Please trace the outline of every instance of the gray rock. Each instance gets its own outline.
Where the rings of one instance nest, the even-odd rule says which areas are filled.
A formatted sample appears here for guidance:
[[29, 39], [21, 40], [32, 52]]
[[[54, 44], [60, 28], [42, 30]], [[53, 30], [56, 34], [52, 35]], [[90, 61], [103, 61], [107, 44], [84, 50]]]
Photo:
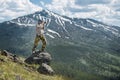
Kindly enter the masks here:
[[0, 54], [7, 57], [9, 56], [13, 56], [14, 55], [6, 50], [1, 50]]
[[38, 51], [34, 53], [25, 60], [26, 63], [31, 64], [40, 64], [45, 63], [49, 65], [52, 59], [51, 55], [47, 52], [40, 52]]
[[53, 75], [54, 74], [54, 70], [50, 67], [52, 66], [47, 65], [46, 63], [42, 63], [42, 64], [37, 70], [38, 72], [44, 74]]
[[20, 61], [18, 56], [9, 52], [6, 50], [1, 50], [0, 53], [0, 55], [6, 56], [7, 57], [13, 61], [15, 62], [19, 62]]
[[0, 58], [0, 62], [5, 62], [5, 60]]

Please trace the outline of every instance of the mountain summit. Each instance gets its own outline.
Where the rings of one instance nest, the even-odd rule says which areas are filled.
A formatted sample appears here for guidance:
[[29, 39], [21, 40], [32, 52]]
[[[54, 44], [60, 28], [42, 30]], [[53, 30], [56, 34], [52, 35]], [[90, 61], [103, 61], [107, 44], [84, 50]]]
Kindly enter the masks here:
[[[33, 41], [35, 34], [35, 28], [36, 24], [39, 19], [43, 20], [46, 22], [47, 22], [45, 29], [46, 33], [45, 34], [48, 38], [48, 43], [52, 43], [52, 46], [53, 45], [65, 43], [65, 42], [70, 44], [74, 44], [80, 46], [85, 45], [89, 45], [96, 48], [96, 47], [106, 49], [110, 49], [113, 51], [118, 51], [119, 53], [120, 33], [120, 27], [116, 26], [107, 25], [107, 24], [91, 19], [71, 18], [66, 16], [62, 16], [58, 14], [52, 12], [48, 10], [41, 10], [43, 11], [35, 12], [35, 13], [24, 16], [19, 17], [10, 21], [5, 21], [7, 22], [0, 23], [0, 30], [1, 40], [9, 37], [9, 39], [6, 39], [7, 43], [10, 42], [9, 44], [12, 42], [16, 43], [16, 40], [18, 43], [21, 39], [24, 43], [25, 41], [24, 46], [27, 46], [29, 42], [31, 43]], [[1, 43], [0, 44], [6, 44], [6, 42], [4, 43], [5, 42]], [[62, 43], [59, 43], [59, 41], [62, 41]], [[18, 37], [19, 39], [19, 40], [17, 39]], [[57, 43], [53, 44], [55, 42]], [[12, 47], [14, 45], [13, 43]], [[1, 49], [3, 47], [2, 45]], [[12, 48], [11, 45], [10, 47]], [[29, 39], [30, 41], [28, 41]], [[8, 40], [10, 41], [7, 41]]]

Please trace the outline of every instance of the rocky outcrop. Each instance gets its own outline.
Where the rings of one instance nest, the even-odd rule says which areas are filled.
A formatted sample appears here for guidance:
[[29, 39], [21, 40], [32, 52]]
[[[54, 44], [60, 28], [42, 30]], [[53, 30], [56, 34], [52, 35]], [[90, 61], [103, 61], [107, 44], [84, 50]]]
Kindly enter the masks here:
[[5, 60], [0, 58], [0, 62], [5, 62]]
[[39, 64], [40, 65], [38, 69], [36, 70], [39, 72], [45, 74], [53, 75], [54, 74], [54, 70], [51, 68], [50, 63], [52, 59], [51, 55], [47, 52], [43, 52], [37, 51], [36, 52], [30, 55], [25, 61], [26, 63], [31, 64]]
[[6, 50], [1, 50], [0, 53], [0, 55], [6, 56], [7, 57], [13, 61], [16, 62], [20, 63], [21, 61], [20, 62], [19, 57], [14, 54], [11, 53]]
[[[38, 51], [31, 55], [26, 59], [25, 60], [24, 62], [17, 56], [16, 55], [9, 52], [5, 50], [0, 50], [0, 57], [1, 55], [6, 57], [7, 59], [2, 58], [1, 56], [0, 61], [1, 62], [6, 62], [8, 60], [12, 61], [19, 64], [24, 65], [24, 69], [28, 70], [29, 71], [38, 71], [40, 73], [51, 75], [55, 74], [54, 73], [54, 71], [50, 65], [50, 63], [52, 59], [51, 55], [47, 52], [40, 52]], [[39, 64], [38, 70], [36, 67], [28, 65], [29, 64], [35, 64]], [[25, 63], [29, 63], [27, 64]]]
[[42, 65], [40, 64], [45, 63], [49, 65], [52, 59], [51, 55], [49, 53], [45, 52], [40, 52], [38, 51], [34, 53], [28, 57], [25, 61], [26, 63], [31, 64], [39, 64]]
[[36, 70], [39, 72], [45, 74], [53, 75], [54, 74], [54, 70], [51, 68], [52, 67], [44, 63], [42, 63], [42, 65]]

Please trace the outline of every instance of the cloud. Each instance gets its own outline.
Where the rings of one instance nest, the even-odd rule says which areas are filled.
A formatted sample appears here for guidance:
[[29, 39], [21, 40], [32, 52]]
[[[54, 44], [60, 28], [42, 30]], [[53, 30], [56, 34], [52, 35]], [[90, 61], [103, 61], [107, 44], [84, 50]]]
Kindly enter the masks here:
[[111, 1], [109, 0], [76, 0], [75, 3], [75, 4], [84, 6], [92, 4], [107, 4]]
[[38, 6], [33, 4], [28, 0], [0, 0], [0, 7], [1, 5], [0, 10], [0, 22], [13, 19], [14, 18], [28, 14], [33, 13], [33, 12], [41, 10], [41, 9], [43, 9]]
[[[33, 12], [41, 10], [41, 7], [46, 9], [46, 8], [61, 15], [66, 15], [70, 17], [87, 18], [91, 18], [110, 24], [119, 25], [120, 27], [120, 0], [35, 0], [37, 1], [32, 0], [0, 0], [0, 22], [7, 20], [9, 20], [26, 14], [33, 13]], [[32, 3], [33, 2], [37, 4], [36, 5]], [[29, 1], [33, 1], [31, 2]]]
[[62, 15], [66, 15], [70, 17], [88, 18], [92, 18], [106, 23], [111, 24], [111, 23], [115, 25], [119, 25], [120, 27], [120, 23], [117, 22], [120, 22], [120, 0], [52, 0], [52, 2], [50, 4], [42, 2], [42, 6], [43, 6], [52, 11], [58, 13]]

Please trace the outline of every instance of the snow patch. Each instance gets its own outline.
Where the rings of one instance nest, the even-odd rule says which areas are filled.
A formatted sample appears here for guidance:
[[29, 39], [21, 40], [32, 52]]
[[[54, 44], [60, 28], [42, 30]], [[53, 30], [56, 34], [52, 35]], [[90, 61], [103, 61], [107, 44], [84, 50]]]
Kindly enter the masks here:
[[33, 17], [34, 19], [36, 15], [34, 13]]
[[87, 20], [87, 22], [91, 23], [93, 27], [97, 27], [97, 24], [89, 20]]
[[65, 36], [66, 39], [69, 39], [69, 37]]
[[80, 27], [86, 30], [92, 30], [92, 29], [81, 26]]
[[[52, 15], [56, 18], [55, 22], [63, 27], [64, 25], [65, 27], [65, 21], [70, 23], [71, 25], [72, 23], [73, 22], [69, 19], [67, 19], [63, 17], [52, 12], [50, 13], [48, 10], [47, 12], [51, 15]], [[64, 29], [66, 32], [65, 28]]]
[[85, 30], [92, 30], [94, 29], [87, 28], [82, 26], [75, 23], [74, 22], [75, 26], [76, 26], [81, 28]]
[[52, 12], [51, 11], [51, 15], [56, 16], [54, 17], [59, 18], [64, 21], [72, 21], [70, 20], [65, 18]]
[[59, 24], [57, 19], [54, 21], [58, 24]]
[[105, 26], [101, 24], [98, 25], [102, 27], [103, 27], [105, 31], [109, 31], [116, 36], [120, 36], [120, 34], [117, 32], [119, 31], [114, 28], [107, 26]]
[[47, 33], [45, 34], [52, 38], [56, 38], [55, 37]]
[[18, 23], [11, 21], [9, 22], [17, 24], [21, 26], [26, 26], [24, 27], [29, 26], [35, 26], [35, 24], [24, 24]]
[[8, 24], [10, 24], [9, 20], [7, 23]]
[[46, 23], [47, 21], [46, 26], [47, 27], [48, 27], [51, 21], [51, 19], [47, 19]]
[[51, 16], [51, 11], [47, 10], [45, 10], [48, 14], [49, 15]]
[[100, 24], [95, 23], [89, 20], [86, 21], [90, 23], [94, 26], [92, 27], [102, 27], [105, 31], [109, 31], [113, 34], [117, 36], [120, 36], [117, 29], [113, 28], [114, 27], [107, 26]]
[[88, 66], [88, 64], [85, 59], [81, 58], [82, 59], [79, 59], [80, 62], [85, 65]]
[[50, 29], [46, 29], [50, 32], [56, 34], [60, 37], [61, 37], [60, 34], [55, 31], [54, 31]]

